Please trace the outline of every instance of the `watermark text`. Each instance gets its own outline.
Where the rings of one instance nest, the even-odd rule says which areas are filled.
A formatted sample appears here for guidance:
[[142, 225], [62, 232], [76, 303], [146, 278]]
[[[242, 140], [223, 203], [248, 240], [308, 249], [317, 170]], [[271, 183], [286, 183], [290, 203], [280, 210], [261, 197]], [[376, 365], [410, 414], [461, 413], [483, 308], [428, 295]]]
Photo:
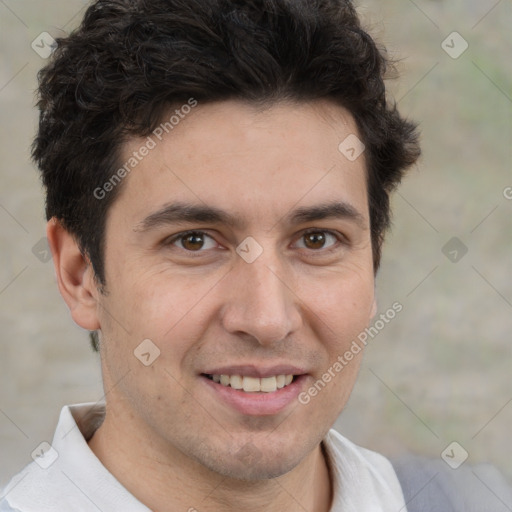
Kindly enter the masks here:
[[101, 186], [94, 189], [93, 194], [96, 199], [101, 200], [105, 198], [137, 165], [156, 147], [158, 142], [163, 140], [164, 136], [172, 131], [191, 111], [198, 104], [197, 100], [193, 98], [189, 98], [188, 102], [180, 107], [180, 109], [176, 109], [167, 121], [161, 123], [158, 127], [153, 130], [152, 135], [148, 136], [142, 145], [135, 151], [130, 156], [120, 168]]
[[379, 334], [382, 329], [402, 311], [403, 307], [401, 303], [395, 302], [386, 312], [381, 314], [371, 327], [367, 328], [357, 336], [357, 340], [353, 340], [351, 346], [342, 354], [338, 355], [336, 360], [317, 381], [306, 390], [300, 393], [297, 400], [304, 405], [308, 404], [312, 398], [318, 395], [320, 391], [324, 389], [328, 383], [332, 381], [354, 358], [368, 344], [369, 338], [373, 339]]

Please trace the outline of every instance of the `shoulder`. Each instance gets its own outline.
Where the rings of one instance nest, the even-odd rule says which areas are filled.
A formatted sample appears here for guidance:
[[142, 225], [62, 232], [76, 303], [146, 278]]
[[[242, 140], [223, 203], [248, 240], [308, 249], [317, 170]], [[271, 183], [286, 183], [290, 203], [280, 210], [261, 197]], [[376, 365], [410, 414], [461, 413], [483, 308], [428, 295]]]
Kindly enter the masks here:
[[[21, 512], [19, 509], [13, 508], [10, 506], [6, 499], [2, 499], [0, 496], [0, 512]], [[0, 495], [1, 497], [1, 493]]]
[[478, 464], [472, 465], [466, 462], [455, 469], [451, 468], [441, 457], [434, 459], [413, 455], [390, 459], [378, 453], [354, 444], [332, 428], [324, 440], [334, 463], [333, 467], [340, 480], [349, 478], [357, 471], [358, 478], [371, 478], [380, 488], [382, 493], [402, 493], [407, 512], [512, 512], [512, 485], [497, 468], [489, 464]]
[[444, 512], [505, 512], [512, 510], [512, 486], [494, 466], [487, 464], [480, 464], [474, 465], [464, 464], [454, 470], [441, 459], [432, 459], [409, 455], [391, 461], [403, 490], [408, 512], [428, 512], [440, 510]]
[[34, 510], [38, 503], [33, 498], [41, 499], [40, 506], [41, 510], [51, 510], [45, 502], [49, 495], [53, 485], [58, 477], [51, 468], [44, 471], [34, 462], [31, 462], [12, 478], [5, 488], [1, 490], [0, 508], [0, 512], [18, 512], [26, 509], [27, 505], [29, 510]]
[[98, 512], [98, 510], [120, 510], [134, 512], [149, 512], [148, 508], [138, 501], [102, 464], [89, 447], [87, 442], [103, 419], [104, 411], [104, 403], [87, 403], [67, 406], [62, 408], [51, 446], [48, 442], [41, 443], [40, 448], [33, 461], [14, 476], [0, 494], [0, 512], [51, 512], [77, 510], [84, 512]]

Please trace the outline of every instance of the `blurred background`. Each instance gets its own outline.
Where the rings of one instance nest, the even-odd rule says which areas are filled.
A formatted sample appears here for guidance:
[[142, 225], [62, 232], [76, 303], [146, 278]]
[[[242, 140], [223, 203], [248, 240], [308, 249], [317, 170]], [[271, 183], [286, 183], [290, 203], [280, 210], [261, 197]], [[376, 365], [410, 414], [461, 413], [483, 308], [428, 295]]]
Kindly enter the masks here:
[[[387, 84], [402, 113], [421, 124], [423, 155], [420, 163], [411, 170], [393, 199], [394, 223], [386, 242], [377, 284], [379, 315], [399, 301], [404, 309], [370, 341], [362, 370], [351, 399], [335, 427], [356, 443], [393, 457], [410, 452], [436, 458], [454, 441], [468, 454], [468, 463], [491, 462], [512, 481], [512, 467], [509, 438], [512, 422], [512, 77], [510, 58], [512, 54], [512, 2], [508, 0], [366, 0], [356, 3], [367, 28], [398, 62], [399, 80]], [[87, 3], [82, 0], [0, 0], [0, 262], [0, 321], [2, 326], [0, 365], [0, 488], [31, 459], [31, 452], [43, 441], [51, 441], [62, 405], [103, 399], [99, 357], [91, 351], [87, 333], [74, 324], [58, 292], [52, 263], [45, 245], [44, 199], [39, 177], [29, 158], [29, 147], [36, 130], [37, 114], [34, 104], [37, 70], [45, 64], [47, 47], [41, 43], [43, 31], [56, 38], [70, 32], [79, 22]]]

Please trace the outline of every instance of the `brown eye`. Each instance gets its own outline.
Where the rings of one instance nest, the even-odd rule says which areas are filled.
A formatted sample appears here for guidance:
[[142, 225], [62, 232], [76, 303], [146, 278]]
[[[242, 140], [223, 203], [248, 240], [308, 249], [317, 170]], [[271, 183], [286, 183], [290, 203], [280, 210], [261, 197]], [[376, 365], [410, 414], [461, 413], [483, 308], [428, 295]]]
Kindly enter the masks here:
[[305, 244], [308, 248], [313, 249], [321, 249], [325, 243], [325, 235], [321, 232], [314, 232], [304, 235]]
[[[212, 237], [203, 232], [199, 231], [190, 231], [178, 235], [169, 240], [169, 245], [174, 245], [179, 243], [178, 247], [190, 252], [205, 252], [200, 249], [209, 249], [214, 248], [216, 244]], [[210, 246], [208, 246], [208, 238], [210, 241]]]
[[[331, 249], [336, 246], [336, 242], [340, 242], [340, 238], [336, 234], [329, 231], [321, 230], [313, 230], [303, 233], [301, 240], [303, 240], [305, 248], [310, 249], [314, 251], [318, 251], [322, 249]], [[334, 242], [329, 245], [325, 245], [327, 244], [329, 238]]]
[[192, 233], [187, 235], [182, 238], [182, 245], [185, 249], [189, 250], [193, 250], [201, 249], [204, 243], [202, 235], [196, 233]]

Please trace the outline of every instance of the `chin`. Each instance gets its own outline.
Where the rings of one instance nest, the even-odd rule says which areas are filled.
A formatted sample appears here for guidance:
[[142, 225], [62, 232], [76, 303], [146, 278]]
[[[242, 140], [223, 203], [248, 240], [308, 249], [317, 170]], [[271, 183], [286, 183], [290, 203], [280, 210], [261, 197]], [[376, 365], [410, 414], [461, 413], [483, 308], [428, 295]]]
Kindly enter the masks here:
[[284, 460], [275, 454], [268, 457], [262, 457], [257, 461], [251, 463], [247, 463], [237, 460], [229, 461], [219, 464], [220, 461], [216, 461], [208, 468], [211, 470], [225, 477], [244, 482], [254, 482], [272, 479], [279, 477], [293, 470], [302, 460], [296, 458], [296, 454], [293, 460]]
[[217, 447], [207, 451], [203, 451], [196, 460], [211, 471], [231, 479], [245, 482], [266, 480], [279, 477], [293, 470], [308, 455], [315, 445], [311, 440], [303, 441], [292, 436], [282, 440], [276, 439], [272, 440], [268, 434], [255, 440], [227, 447]]

